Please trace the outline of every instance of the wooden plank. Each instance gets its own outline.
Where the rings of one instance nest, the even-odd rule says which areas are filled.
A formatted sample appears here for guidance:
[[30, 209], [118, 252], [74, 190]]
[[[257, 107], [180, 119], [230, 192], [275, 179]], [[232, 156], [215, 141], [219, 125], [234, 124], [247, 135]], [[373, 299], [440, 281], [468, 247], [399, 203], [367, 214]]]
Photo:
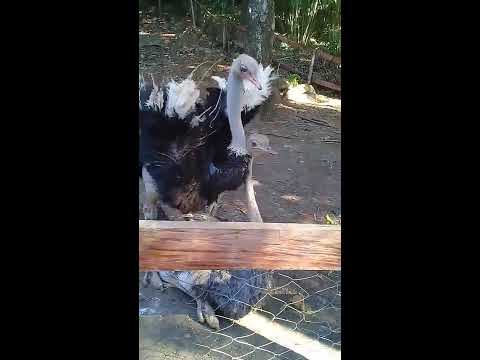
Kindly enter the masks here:
[[139, 231], [140, 271], [157, 270], [240, 269], [252, 268], [274, 270], [340, 270], [341, 234], [341, 227], [332, 225], [237, 222], [199, 222], [177, 221], [157, 221], [139, 220]]
[[329, 82], [321, 79], [321, 77], [318, 73], [314, 72], [313, 73], [311, 81], [313, 83], [326, 88], [339, 92], [341, 92], [341, 86], [334, 83]]
[[[322, 80], [319, 74], [313, 71], [312, 76], [311, 83], [336, 91], [341, 92], [341, 86], [333, 83]], [[280, 63], [274, 60], [273, 64], [287, 71], [297, 73], [297, 71], [292, 67], [286, 64]]]
[[[341, 65], [341, 58], [330, 54], [318, 48], [316, 50], [316, 55], [321, 58], [329, 62], [336, 63], [334, 64]], [[275, 33], [275, 37], [279, 40], [286, 43], [291, 46], [297, 48], [307, 49], [306, 47], [292, 40], [288, 39], [288, 38], [277, 33]]]

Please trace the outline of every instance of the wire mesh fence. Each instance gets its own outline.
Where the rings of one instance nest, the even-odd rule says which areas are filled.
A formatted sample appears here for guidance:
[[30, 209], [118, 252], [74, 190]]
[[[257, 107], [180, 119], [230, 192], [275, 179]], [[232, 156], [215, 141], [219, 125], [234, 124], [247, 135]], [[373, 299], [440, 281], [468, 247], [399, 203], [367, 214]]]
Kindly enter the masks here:
[[[282, 359], [288, 360], [330, 358], [338, 358], [341, 347], [341, 273], [332, 271], [268, 271], [238, 270], [231, 271], [161, 272], [162, 284], [146, 287], [140, 285], [140, 359]], [[208, 321], [201, 324], [199, 320], [207, 320], [210, 306], [218, 322], [218, 327]]]

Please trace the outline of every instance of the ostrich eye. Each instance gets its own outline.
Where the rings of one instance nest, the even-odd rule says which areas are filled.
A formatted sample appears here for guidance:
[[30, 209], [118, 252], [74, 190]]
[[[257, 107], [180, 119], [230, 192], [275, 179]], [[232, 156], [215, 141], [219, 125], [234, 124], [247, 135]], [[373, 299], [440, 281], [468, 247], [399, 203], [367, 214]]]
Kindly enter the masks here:
[[245, 65], [241, 65], [240, 68], [241, 72], [246, 72], [247, 71], [247, 67]]
[[252, 146], [257, 146], [257, 144], [254, 140], [252, 143]]

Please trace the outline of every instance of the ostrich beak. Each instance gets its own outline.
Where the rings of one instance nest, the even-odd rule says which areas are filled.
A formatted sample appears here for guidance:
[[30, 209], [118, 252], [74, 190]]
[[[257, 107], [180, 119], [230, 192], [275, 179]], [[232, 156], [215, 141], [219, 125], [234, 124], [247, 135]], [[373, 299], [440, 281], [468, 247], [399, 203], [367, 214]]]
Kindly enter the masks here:
[[256, 78], [252, 75], [249, 75], [247, 79], [253, 84], [254, 84], [256, 88], [260, 91], [262, 90], [262, 86], [261, 85]]
[[256, 145], [257, 146], [252, 146], [252, 151], [254, 151], [257, 155], [264, 154], [274, 155], [278, 155], [278, 152], [274, 151], [270, 146]]

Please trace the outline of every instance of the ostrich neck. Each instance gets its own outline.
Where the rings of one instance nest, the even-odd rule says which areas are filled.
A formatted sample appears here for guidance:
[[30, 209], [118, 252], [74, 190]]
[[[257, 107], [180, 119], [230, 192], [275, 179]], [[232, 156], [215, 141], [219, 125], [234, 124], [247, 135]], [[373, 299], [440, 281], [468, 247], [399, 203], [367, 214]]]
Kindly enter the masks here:
[[246, 187], [246, 192], [248, 216], [250, 222], [263, 222], [258, 206], [256, 201], [254, 188], [253, 183], [253, 155], [249, 163], [249, 172], [245, 183]]
[[242, 81], [239, 79], [231, 72], [228, 77], [227, 94], [227, 112], [232, 138], [230, 149], [238, 153], [247, 154], [246, 143], [246, 139], [244, 130], [241, 119], [241, 101], [243, 89]]

